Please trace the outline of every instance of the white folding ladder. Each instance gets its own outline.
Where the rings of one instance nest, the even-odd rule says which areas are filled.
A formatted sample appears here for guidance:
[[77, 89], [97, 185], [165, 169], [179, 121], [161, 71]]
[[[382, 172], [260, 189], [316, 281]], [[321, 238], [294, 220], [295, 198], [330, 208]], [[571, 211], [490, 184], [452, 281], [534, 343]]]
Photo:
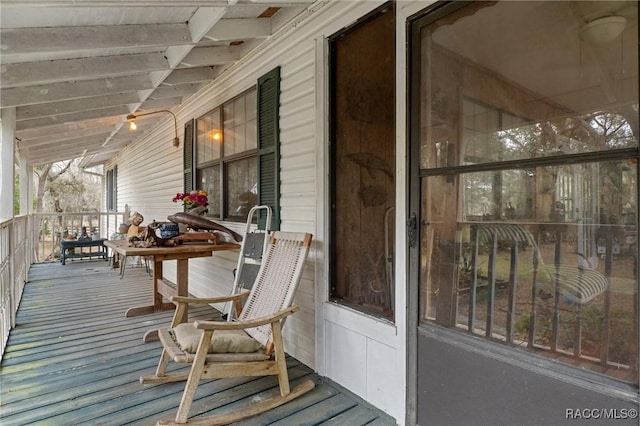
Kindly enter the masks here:
[[[261, 263], [264, 254], [268, 245], [269, 235], [271, 227], [272, 211], [269, 206], [263, 205], [252, 207], [249, 212], [247, 218], [245, 231], [241, 246], [237, 265], [234, 271], [234, 282], [231, 294], [235, 294], [251, 288], [257, 276]], [[228, 310], [225, 309], [228, 321], [233, 319], [235, 314], [231, 303]], [[264, 223], [264, 229], [260, 228], [261, 219], [260, 216], [261, 211], [266, 215], [266, 219]], [[257, 226], [252, 225], [255, 215]]]

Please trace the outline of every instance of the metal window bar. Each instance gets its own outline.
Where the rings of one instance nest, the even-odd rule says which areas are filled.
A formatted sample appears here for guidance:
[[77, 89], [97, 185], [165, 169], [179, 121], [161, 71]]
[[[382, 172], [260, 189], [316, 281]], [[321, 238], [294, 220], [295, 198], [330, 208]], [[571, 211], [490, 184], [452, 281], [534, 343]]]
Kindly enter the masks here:
[[485, 334], [487, 337], [491, 338], [493, 334], [493, 325], [495, 312], [494, 311], [496, 295], [496, 263], [498, 240], [497, 236], [493, 233], [492, 234], [488, 265], [488, 283], [487, 306], [487, 310]]
[[508, 303], [506, 323], [506, 342], [511, 343], [513, 339], [513, 334], [515, 325], [514, 321], [516, 310], [517, 275], [519, 255], [519, 240], [513, 240], [511, 244], [511, 251], [510, 264], [508, 288]]
[[[541, 260], [539, 250], [534, 250], [533, 255], [533, 263], [531, 293], [531, 310], [529, 320], [528, 343], [529, 348], [534, 348], [536, 328], [537, 312], [536, 300], [538, 288], [538, 271]], [[535, 247], [537, 247], [540, 240], [540, 234], [538, 233], [537, 239]]]
[[527, 342], [528, 347], [533, 348], [537, 346], [535, 339], [537, 324], [537, 304], [540, 273], [544, 274], [551, 279], [553, 296], [551, 331], [548, 350], [552, 352], [564, 352], [559, 343], [561, 331], [560, 302], [563, 300], [574, 305], [573, 356], [577, 358], [582, 357], [583, 320], [582, 315], [583, 305], [599, 295], [604, 295], [603, 317], [600, 362], [603, 366], [609, 365], [610, 328], [611, 316], [610, 285], [612, 270], [613, 236], [611, 232], [607, 234], [604, 275], [592, 268], [589, 263], [581, 263], [577, 266], [564, 264], [562, 247], [565, 231], [558, 229], [553, 230], [555, 238], [553, 264], [545, 266], [539, 251], [540, 228], [536, 240], [526, 227], [510, 224], [472, 224], [470, 233], [471, 253], [471, 285], [469, 291], [469, 305], [467, 322], [468, 330], [472, 333], [481, 333], [475, 329], [477, 311], [476, 307], [477, 301], [476, 293], [481, 285], [478, 276], [478, 247], [485, 244], [488, 249], [487, 282], [487, 313], [485, 329], [481, 331], [487, 338], [495, 337], [496, 292], [497, 288], [496, 265], [498, 242], [508, 243], [510, 254], [507, 315], [503, 337], [507, 343], [514, 343], [515, 298], [517, 287], [517, 273], [519, 265], [519, 250], [526, 245], [533, 247], [532, 260], [531, 295]]
[[472, 226], [471, 231], [471, 259], [470, 263], [471, 279], [471, 288], [469, 293], [468, 326], [468, 330], [473, 333], [475, 329], [476, 305], [477, 299], [478, 277], [478, 264], [479, 238], [480, 234], [476, 226]]

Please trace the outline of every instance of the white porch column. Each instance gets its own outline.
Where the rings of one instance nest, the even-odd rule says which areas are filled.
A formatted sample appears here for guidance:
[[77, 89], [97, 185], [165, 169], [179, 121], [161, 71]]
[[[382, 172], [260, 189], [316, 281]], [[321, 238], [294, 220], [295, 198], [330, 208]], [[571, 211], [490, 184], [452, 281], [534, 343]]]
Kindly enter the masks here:
[[33, 177], [33, 166], [27, 163], [27, 157], [25, 152], [19, 151], [19, 159], [20, 163], [19, 174], [20, 212], [20, 215], [26, 215], [32, 212], [34, 188]]
[[7, 219], [13, 217], [14, 195], [14, 142], [16, 122], [16, 109], [13, 107], [0, 110], [0, 211], [0, 219]]

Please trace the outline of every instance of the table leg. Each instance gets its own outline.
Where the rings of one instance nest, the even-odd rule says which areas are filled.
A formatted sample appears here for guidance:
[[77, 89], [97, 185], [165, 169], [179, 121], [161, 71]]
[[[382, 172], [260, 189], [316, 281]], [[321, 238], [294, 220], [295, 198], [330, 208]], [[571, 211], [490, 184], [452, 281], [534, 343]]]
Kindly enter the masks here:
[[[188, 259], [177, 259], [177, 272], [176, 295], [188, 295]], [[157, 311], [163, 310], [164, 305], [163, 300], [163, 296], [160, 291], [158, 281], [162, 279], [163, 275], [162, 266], [162, 261], [155, 261], [154, 264], [153, 278], [154, 286], [154, 306]], [[158, 341], [158, 329], [147, 331], [143, 337], [143, 342]], [[181, 322], [186, 322], [188, 315], [185, 310], [185, 313]], [[172, 308], [176, 307], [172, 304], [170, 304]]]
[[163, 277], [163, 262], [159, 261], [154, 258], [153, 283], [154, 305], [156, 312], [162, 311], [163, 299], [163, 295], [159, 293], [158, 280], [161, 280]]
[[158, 280], [162, 278], [163, 274], [162, 261], [158, 261], [154, 260], [153, 289], [153, 305], [134, 307], [128, 309], [125, 314], [125, 317], [130, 317], [149, 314], [166, 310], [170, 310], [176, 308], [171, 302], [164, 303], [162, 294], [158, 293]]
[[[178, 296], [189, 297], [188, 286], [188, 259], [178, 259], [177, 262], [177, 274], [176, 291]], [[184, 310], [184, 314], [180, 322], [183, 323], [188, 321], [188, 308]]]

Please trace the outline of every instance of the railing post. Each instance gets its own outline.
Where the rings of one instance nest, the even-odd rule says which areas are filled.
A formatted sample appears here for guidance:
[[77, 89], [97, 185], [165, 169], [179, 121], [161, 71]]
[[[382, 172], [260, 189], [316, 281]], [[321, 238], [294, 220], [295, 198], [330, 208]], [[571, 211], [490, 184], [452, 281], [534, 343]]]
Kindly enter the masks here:
[[10, 298], [11, 307], [10, 328], [14, 328], [16, 323], [16, 314], [18, 307], [17, 295], [19, 294], [17, 287], [15, 276], [16, 267], [15, 263], [16, 259], [15, 253], [16, 247], [14, 235], [15, 227], [15, 219], [10, 222], [8, 235], [9, 243], [9, 271], [11, 291]]

